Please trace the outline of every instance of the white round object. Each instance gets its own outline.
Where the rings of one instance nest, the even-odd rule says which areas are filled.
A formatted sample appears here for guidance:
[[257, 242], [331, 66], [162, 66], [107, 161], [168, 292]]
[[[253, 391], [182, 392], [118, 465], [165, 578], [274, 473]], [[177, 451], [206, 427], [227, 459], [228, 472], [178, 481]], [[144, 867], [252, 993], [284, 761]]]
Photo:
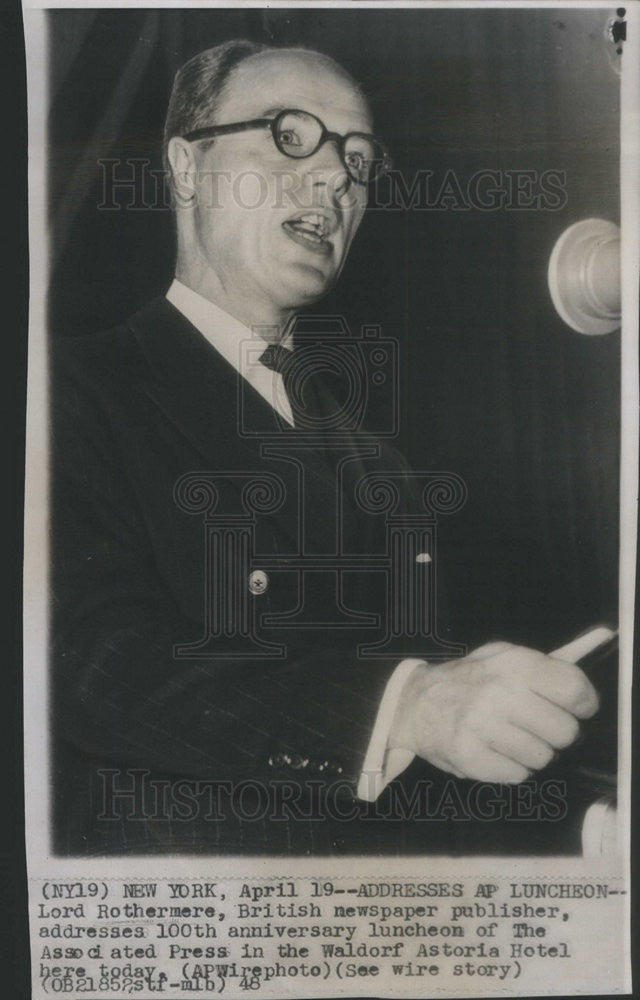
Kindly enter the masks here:
[[620, 240], [620, 230], [615, 224], [605, 220], [594, 218], [575, 223], [562, 233], [553, 248], [548, 269], [548, 285], [555, 309], [566, 324], [576, 331], [588, 335], [599, 335], [613, 332], [620, 327], [621, 317]]
[[248, 587], [252, 595], [260, 595], [266, 592], [269, 584], [269, 579], [267, 573], [262, 570], [254, 570], [249, 574], [248, 581]]

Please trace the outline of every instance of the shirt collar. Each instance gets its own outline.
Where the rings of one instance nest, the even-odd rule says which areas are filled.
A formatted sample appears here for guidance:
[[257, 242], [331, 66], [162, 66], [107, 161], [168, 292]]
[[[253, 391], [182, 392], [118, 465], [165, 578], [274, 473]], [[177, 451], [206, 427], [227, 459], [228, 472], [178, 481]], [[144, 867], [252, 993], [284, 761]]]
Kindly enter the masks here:
[[[247, 369], [259, 363], [259, 357], [268, 344], [256, 330], [252, 330], [214, 303], [176, 279], [174, 279], [166, 295], [167, 300], [184, 315], [225, 359], [229, 364], [246, 377]], [[293, 350], [293, 335], [290, 329], [280, 342], [281, 346], [289, 350]]]

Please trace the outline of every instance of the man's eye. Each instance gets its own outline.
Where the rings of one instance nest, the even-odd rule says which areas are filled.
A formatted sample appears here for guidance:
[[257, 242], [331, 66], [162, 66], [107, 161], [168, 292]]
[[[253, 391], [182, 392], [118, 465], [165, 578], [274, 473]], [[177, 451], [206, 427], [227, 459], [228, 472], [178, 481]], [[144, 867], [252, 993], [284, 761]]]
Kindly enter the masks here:
[[365, 170], [367, 165], [367, 160], [363, 154], [354, 152], [352, 152], [347, 154], [346, 159], [347, 165], [359, 171]]
[[280, 132], [279, 136], [280, 142], [285, 145], [294, 146], [301, 146], [302, 144], [297, 133], [291, 129], [288, 129]]

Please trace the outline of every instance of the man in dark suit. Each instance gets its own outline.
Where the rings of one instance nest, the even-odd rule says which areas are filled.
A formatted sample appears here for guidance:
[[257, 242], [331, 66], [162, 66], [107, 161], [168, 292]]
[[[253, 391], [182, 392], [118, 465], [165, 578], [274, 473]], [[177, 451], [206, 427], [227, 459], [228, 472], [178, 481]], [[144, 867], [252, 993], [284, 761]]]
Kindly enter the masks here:
[[[344, 380], [321, 375], [345, 344], [294, 332], [296, 312], [319, 300], [337, 280], [366, 207], [367, 184], [385, 165], [385, 147], [374, 137], [370, 111], [360, 89], [335, 62], [316, 53], [231, 42], [196, 56], [177, 75], [165, 126], [165, 155], [171, 178], [177, 237], [176, 277], [166, 297], [153, 302], [116, 330], [63, 344], [53, 366], [52, 715], [55, 743], [54, 843], [58, 854], [179, 851], [267, 853], [403, 850], [407, 833], [383, 820], [362, 824], [369, 803], [381, 800], [393, 779], [430, 767], [463, 779], [508, 783], [521, 782], [569, 744], [598, 705], [594, 690], [577, 666], [499, 642], [452, 661], [433, 628], [434, 662], [429, 663], [401, 639], [387, 656], [370, 631], [389, 608], [377, 554], [384, 548], [388, 524], [366, 497], [380, 473], [393, 494], [393, 524], [412, 526], [421, 507], [409, 471], [396, 451], [366, 431], [344, 400]], [[431, 556], [413, 547], [409, 560], [428, 575]], [[351, 558], [351, 572], [335, 571], [339, 558]]]

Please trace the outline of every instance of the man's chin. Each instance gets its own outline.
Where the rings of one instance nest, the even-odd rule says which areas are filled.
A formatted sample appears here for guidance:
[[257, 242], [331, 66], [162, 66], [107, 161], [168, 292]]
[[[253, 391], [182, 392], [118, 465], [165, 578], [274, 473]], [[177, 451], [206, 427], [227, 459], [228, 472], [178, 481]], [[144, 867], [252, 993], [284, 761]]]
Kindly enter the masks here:
[[289, 303], [289, 307], [295, 309], [312, 304], [325, 296], [333, 286], [337, 278], [337, 274], [332, 270], [320, 267], [315, 267], [311, 264], [305, 263], [291, 266], [292, 280], [288, 282], [289, 288], [285, 296]]

